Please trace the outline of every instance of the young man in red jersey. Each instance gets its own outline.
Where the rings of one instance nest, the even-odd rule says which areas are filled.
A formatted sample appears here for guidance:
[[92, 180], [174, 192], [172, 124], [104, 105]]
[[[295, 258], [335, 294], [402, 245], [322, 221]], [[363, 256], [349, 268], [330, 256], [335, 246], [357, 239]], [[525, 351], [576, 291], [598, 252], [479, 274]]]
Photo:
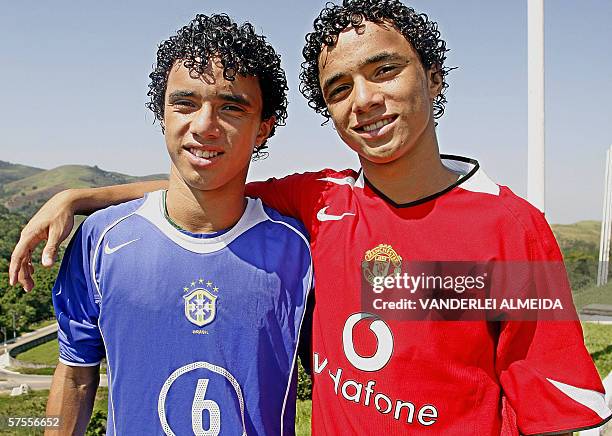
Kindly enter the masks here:
[[[410, 262], [497, 262], [560, 263], [563, 257], [542, 214], [512, 192], [490, 180], [473, 159], [440, 155], [434, 122], [444, 111], [446, 81], [445, 46], [434, 22], [396, 0], [346, 0], [340, 5], [327, 5], [315, 21], [314, 31], [307, 35], [301, 89], [314, 109], [332, 120], [343, 141], [360, 156], [361, 170], [326, 170], [250, 184], [246, 194], [259, 197], [283, 213], [301, 218], [310, 232], [317, 287], [312, 329], [313, 374], [314, 378], [312, 427], [314, 435], [337, 434], [558, 434], [600, 425], [612, 416], [605, 402], [601, 381], [584, 346], [579, 321], [415, 321], [375, 315], [363, 305], [362, 287], [380, 277], [404, 274]], [[50, 201], [28, 225], [13, 257], [10, 280], [32, 287], [28, 251], [43, 239], [48, 239], [46, 254], [52, 257], [59, 240], [67, 233], [74, 211], [84, 212], [141, 195], [143, 191], [160, 188], [154, 183], [64, 193]], [[564, 284], [556, 291], [567, 297], [570, 289]]]

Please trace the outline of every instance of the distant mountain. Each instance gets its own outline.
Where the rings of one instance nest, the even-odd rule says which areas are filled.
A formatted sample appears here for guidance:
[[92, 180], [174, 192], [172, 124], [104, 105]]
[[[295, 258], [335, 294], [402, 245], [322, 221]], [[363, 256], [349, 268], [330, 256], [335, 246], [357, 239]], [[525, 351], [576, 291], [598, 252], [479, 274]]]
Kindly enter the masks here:
[[0, 203], [12, 211], [17, 211], [29, 215], [33, 214], [43, 203], [56, 193], [69, 188], [97, 187], [134, 182], [138, 181], [167, 179], [167, 174], [157, 174], [140, 177], [102, 170], [96, 166], [92, 167], [83, 165], [66, 165], [49, 170], [45, 170], [2, 162], [0, 169], [0, 177], [4, 177], [6, 181], [0, 182]]
[[0, 186], [10, 182], [25, 178], [38, 173], [44, 171], [43, 169], [22, 165], [12, 163], [0, 160]]
[[[68, 188], [95, 187], [149, 180], [168, 179], [168, 174], [157, 174], [140, 177], [102, 170], [96, 166], [74, 165], [67, 165], [48, 170], [8, 162], [0, 160], [0, 203], [12, 211], [17, 211], [30, 214], [36, 211], [40, 205], [56, 193]], [[559, 243], [562, 248], [577, 241], [598, 247], [599, 243], [601, 222], [597, 221], [582, 221], [572, 224], [552, 224], [552, 229]]]

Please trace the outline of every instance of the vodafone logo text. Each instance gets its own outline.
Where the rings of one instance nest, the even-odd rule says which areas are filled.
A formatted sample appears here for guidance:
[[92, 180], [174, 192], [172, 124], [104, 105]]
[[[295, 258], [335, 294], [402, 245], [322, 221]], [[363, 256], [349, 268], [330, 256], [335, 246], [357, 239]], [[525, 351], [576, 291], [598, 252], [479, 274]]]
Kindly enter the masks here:
[[[343, 333], [343, 347], [346, 358], [357, 370], [374, 373], [383, 369], [392, 358], [393, 350], [393, 336], [390, 328], [382, 319], [375, 315], [368, 313], [356, 313], [348, 317], [345, 323]], [[413, 402], [400, 399], [394, 399], [382, 392], [378, 392], [375, 388], [377, 381], [373, 380], [361, 381], [343, 378], [344, 369], [339, 367], [334, 371], [328, 368], [328, 373], [336, 394], [348, 401], [367, 407], [375, 408], [379, 413], [392, 416], [397, 421], [404, 421], [409, 424], [416, 424], [428, 427], [434, 425], [438, 418], [438, 409], [429, 403], [418, 407]], [[370, 327], [370, 331], [377, 337], [377, 351], [371, 356], [361, 356], [356, 352], [353, 341], [353, 330], [362, 320], [375, 318]], [[327, 358], [322, 358], [319, 353], [313, 352], [315, 376], [321, 374], [327, 367], [329, 363]], [[318, 383], [325, 383], [320, 378]]]

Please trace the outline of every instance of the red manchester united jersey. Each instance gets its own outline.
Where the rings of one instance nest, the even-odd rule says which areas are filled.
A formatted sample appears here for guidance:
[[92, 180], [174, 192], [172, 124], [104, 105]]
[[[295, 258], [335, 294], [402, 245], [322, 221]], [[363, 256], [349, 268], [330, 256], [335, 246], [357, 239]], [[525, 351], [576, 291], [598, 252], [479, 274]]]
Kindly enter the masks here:
[[[282, 213], [302, 219], [310, 233], [316, 285], [312, 333], [313, 406], [312, 425], [313, 435], [392, 435], [399, 434], [460, 435], [539, 434], [597, 426], [611, 416], [597, 371], [584, 346], [580, 322], [547, 320], [465, 321], [409, 320], [376, 316], [363, 308], [362, 286], [379, 274], [400, 274], [411, 261], [496, 261], [560, 262], [562, 258], [552, 232], [541, 213], [508, 189], [491, 181], [474, 160], [443, 155], [444, 164], [460, 176], [456, 184], [439, 193], [408, 204], [394, 204], [357, 172], [326, 170], [249, 184], [246, 194], [259, 197]], [[558, 291], [569, 294], [567, 285]]]

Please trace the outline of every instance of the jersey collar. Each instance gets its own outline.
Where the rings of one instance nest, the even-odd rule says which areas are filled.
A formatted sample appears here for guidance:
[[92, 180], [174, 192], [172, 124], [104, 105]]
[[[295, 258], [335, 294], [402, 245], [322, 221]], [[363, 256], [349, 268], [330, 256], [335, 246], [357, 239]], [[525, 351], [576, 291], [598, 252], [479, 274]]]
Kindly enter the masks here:
[[377, 188], [363, 175], [363, 169], [360, 169], [359, 179], [363, 178], [364, 184], [369, 187], [372, 191], [386, 202], [396, 208], [405, 208], [419, 205], [435, 199], [441, 196], [466, 182], [476, 174], [481, 169], [477, 160], [455, 155], [441, 154], [440, 156], [445, 167], [456, 173], [460, 176], [457, 181], [440, 191], [420, 199], [405, 203], [396, 203]]

